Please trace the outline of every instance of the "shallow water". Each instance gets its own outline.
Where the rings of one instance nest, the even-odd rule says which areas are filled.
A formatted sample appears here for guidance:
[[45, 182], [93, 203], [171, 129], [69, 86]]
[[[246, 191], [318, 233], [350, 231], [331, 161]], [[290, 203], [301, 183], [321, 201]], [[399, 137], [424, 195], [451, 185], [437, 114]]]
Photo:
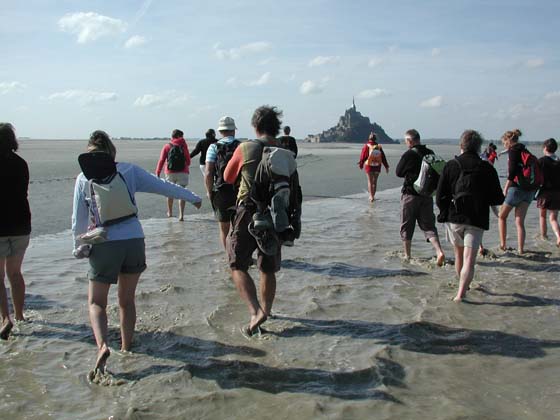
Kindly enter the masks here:
[[[72, 258], [69, 225], [73, 180], [78, 166], [72, 161], [83, 145], [69, 142], [22, 142], [22, 154], [30, 164], [33, 182], [30, 191], [35, 232], [23, 266], [27, 285], [27, 316], [31, 322], [19, 324], [9, 342], [0, 342], [0, 373], [1, 411], [13, 418], [127, 418], [131, 419], [198, 418], [420, 418], [443, 419], [494, 418], [554, 419], [560, 408], [557, 388], [560, 362], [560, 343], [558, 274], [560, 255], [553, 243], [536, 240], [537, 222], [534, 205], [528, 215], [527, 255], [497, 252], [497, 226], [495, 217], [483, 241], [496, 254], [479, 260], [473, 288], [464, 304], [450, 302], [456, 288], [451, 247], [444, 242], [449, 264], [437, 269], [431, 248], [417, 230], [413, 245], [413, 261], [402, 262], [399, 235], [399, 179], [382, 173], [377, 201], [371, 206], [367, 201], [365, 176], [355, 168], [361, 146], [337, 147], [302, 145], [298, 160], [305, 196], [302, 237], [293, 248], [285, 248], [274, 309], [276, 318], [264, 324], [268, 332], [247, 340], [239, 330], [248, 321], [247, 311], [230, 281], [215, 222], [208, 210], [190, 212], [184, 224], [164, 217], [164, 199], [138, 195], [146, 235], [148, 269], [142, 276], [137, 295], [138, 325], [132, 354], [113, 351], [107, 366], [111, 374], [104, 385], [89, 384], [86, 375], [94, 362], [96, 350], [87, 315], [87, 262]], [[143, 142], [119, 142], [119, 158], [153, 168], [160, 145]], [[119, 337], [115, 290], [111, 290], [109, 310], [111, 346], [118, 349]], [[385, 147], [393, 170], [403, 149], [403, 145]], [[201, 175], [193, 164], [191, 182], [192, 190], [202, 193]], [[450, 158], [457, 149], [451, 146], [436, 146], [439, 153]]]

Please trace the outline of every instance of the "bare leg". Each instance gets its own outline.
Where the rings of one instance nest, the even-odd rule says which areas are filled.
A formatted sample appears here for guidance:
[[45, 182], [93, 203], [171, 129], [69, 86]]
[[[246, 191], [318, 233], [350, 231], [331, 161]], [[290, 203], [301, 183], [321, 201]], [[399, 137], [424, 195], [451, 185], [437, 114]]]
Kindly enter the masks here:
[[106, 362], [110, 354], [107, 342], [108, 323], [106, 310], [108, 293], [109, 293], [110, 284], [107, 284], [90, 280], [89, 285], [89, 294], [88, 298], [89, 304], [89, 312], [90, 320], [98, 348], [98, 353], [95, 368], [103, 372], [105, 369]]
[[475, 249], [468, 247], [463, 247], [463, 265], [460, 274], [460, 280], [459, 289], [456, 296], [453, 300], [456, 302], [460, 302], [465, 296], [471, 282], [474, 276], [474, 267], [476, 260], [477, 253]]
[[437, 257], [437, 265], [441, 267], [442, 266], [444, 265], [445, 261], [445, 256], [443, 251], [438, 237], [436, 236], [429, 238], [429, 240], [436, 251]]
[[507, 248], [506, 244], [507, 232], [507, 219], [513, 207], [512, 207], [504, 203], [500, 208], [498, 219], [500, 243], [500, 249], [505, 251]]
[[524, 222], [527, 212], [529, 205], [530, 204], [526, 202], [522, 202], [516, 207], [515, 212], [515, 222], [517, 230], [517, 236], [518, 250], [519, 254], [524, 254], [524, 247], [526, 235], [525, 227]]
[[403, 246], [404, 250], [405, 258], [410, 259], [411, 255], [411, 242], [410, 240], [406, 240], [404, 241], [403, 242]]
[[184, 218], [185, 200], [179, 200], [180, 213], [179, 216], [179, 221], [183, 221], [184, 219]]
[[131, 346], [136, 322], [135, 292], [141, 273], [130, 273], [132, 274], [119, 273], [118, 290], [118, 298], [121, 329], [121, 350], [125, 351], [129, 351]]
[[262, 308], [267, 317], [271, 316], [271, 310], [275, 296], [276, 290], [276, 278], [275, 273], [268, 273], [260, 272], [260, 299]]
[[8, 303], [7, 294], [4, 282], [5, 272], [4, 268], [5, 266], [5, 258], [0, 258], [0, 308], [2, 319], [2, 324], [0, 328], [0, 339], [7, 340], [11, 331], [13, 324], [10, 318], [9, 307]]
[[462, 267], [463, 267], [463, 256], [464, 250], [463, 252], [463, 247], [454, 246], [455, 262], [455, 268], [456, 274], [458, 279], [460, 279]]
[[556, 236], [556, 244], [559, 248], [560, 246], [560, 227], [558, 221], [558, 210], [550, 210], [549, 218], [552, 229]]
[[226, 241], [230, 228], [230, 223], [229, 221], [227, 222], [219, 222], [220, 238], [221, 241], [225, 250], [226, 249]]
[[547, 214], [547, 210], [543, 208], [540, 209], [539, 220], [540, 231], [542, 239], [547, 239], [547, 222], [546, 218]]
[[168, 217], [172, 217], [173, 213], [173, 198], [167, 198], [167, 215]]
[[375, 198], [376, 191], [377, 187], [377, 183], [380, 172], [374, 172], [369, 174], [372, 175], [371, 188], [371, 200], [373, 201]]
[[265, 313], [261, 308], [258, 301], [254, 282], [247, 272], [239, 270], [232, 270], [232, 279], [241, 297], [247, 303], [251, 317], [249, 325], [249, 332], [250, 334], [255, 332], [259, 325], [266, 321], [267, 317]]
[[24, 321], [23, 311], [25, 296], [25, 284], [23, 276], [21, 272], [21, 268], [24, 256], [24, 254], [7, 257], [6, 260], [6, 272], [10, 283], [12, 300], [14, 311], [14, 316], [17, 321]]
[[375, 193], [373, 185], [374, 182], [373, 177], [373, 172], [368, 172], [370, 173], [366, 173], [368, 185], [369, 199], [369, 200], [371, 203], [374, 199], [374, 195]]

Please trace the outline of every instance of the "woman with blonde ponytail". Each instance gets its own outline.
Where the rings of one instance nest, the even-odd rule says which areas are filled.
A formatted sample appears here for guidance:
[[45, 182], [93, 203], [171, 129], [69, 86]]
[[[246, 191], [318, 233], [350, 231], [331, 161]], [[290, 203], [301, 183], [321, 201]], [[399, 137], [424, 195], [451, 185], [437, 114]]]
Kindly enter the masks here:
[[511, 211], [515, 208], [515, 221], [517, 232], [517, 247], [519, 254], [523, 254], [526, 234], [524, 222], [530, 203], [534, 200], [535, 191], [522, 189], [517, 182], [518, 177], [522, 171], [522, 152], [526, 150], [526, 146], [518, 141], [522, 134], [519, 128], [511, 131], [506, 131], [501, 138], [502, 143], [508, 154], [508, 163], [507, 180], [504, 186], [503, 191], [505, 198], [504, 204], [501, 206], [499, 214], [499, 225], [500, 247], [503, 251], [507, 250], [506, 242], [507, 232], [507, 219]]

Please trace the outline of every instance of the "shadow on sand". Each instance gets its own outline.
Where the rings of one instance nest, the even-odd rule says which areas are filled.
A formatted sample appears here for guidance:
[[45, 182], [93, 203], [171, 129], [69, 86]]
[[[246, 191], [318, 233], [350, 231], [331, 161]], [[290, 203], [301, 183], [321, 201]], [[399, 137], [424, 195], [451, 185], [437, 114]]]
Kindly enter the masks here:
[[281, 337], [299, 337], [320, 334], [334, 335], [358, 339], [374, 339], [379, 343], [398, 347], [409, 351], [430, 354], [470, 354], [493, 355], [530, 359], [546, 356], [545, 348], [560, 348], [560, 340], [544, 340], [530, 338], [498, 331], [455, 328], [424, 321], [395, 325], [355, 320], [321, 320], [278, 316], [277, 318], [299, 324], [274, 334]]
[[323, 265], [314, 264], [309, 262], [297, 261], [288, 259], [282, 261], [282, 268], [299, 270], [314, 273], [344, 278], [359, 278], [382, 277], [409, 276], [423, 276], [428, 274], [424, 272], [404, 269], [393, 270], [378, 268], [362, 267], [341, 263], [335, 262]]
[[474, 305], [490, 305], [508, 307], [533, 307], [556, 306], [560, 306], [560, 299], [548, 298], [517, 293], [498, 293], [492, 292], [484, 288], [479, 288], [476, 290], [489, 296], [504, 297], [510, 297], [516, 299], [513, 301], [502, 302], [480, 301], [473, 301], [471, 296], [469, 296], [463, 300], [463, 303]]
[[[136, 332], [133, 353], [148, 355], [157, 359], [173, 360], [184, 364], [180, 366], [173, 366], [162, 364], [153, 365], [144, 369], [123, 373], [113, 373], [114, 378], [129, 381], [140, 380], [148, 376], [172, 372], [188, 371], [192, 376], [215, 381], [222, 389], [249, 388], [274, 394], [285, 392], [302, 393], [327, 396], [350, 400], [376, 399], [400, 403], [397, 399], [387, 392], [375, 389], [381, 385], [404, 387], [405, 370], [401, 365], [388, 359], [377, 357], [375, 365], [361, 370], [342, 372], [303, 368], [284, 368], [272, 367], [251, 361], [217, 359], [217, 357], [234, 354], [252, 357], [262, 357], [267, 354], [262, 350], [246, 346], [234, 346], [215, 341], [180, 335], [170, 332]], [[92, 344], [93, 338], [90, 327], [84, 324], [44, 323], [47, 328], [35, 331], [29, 334], [35, 338], [73, 340]], [[110, 342], [119, 341], [119, 329], [110, 329]]]

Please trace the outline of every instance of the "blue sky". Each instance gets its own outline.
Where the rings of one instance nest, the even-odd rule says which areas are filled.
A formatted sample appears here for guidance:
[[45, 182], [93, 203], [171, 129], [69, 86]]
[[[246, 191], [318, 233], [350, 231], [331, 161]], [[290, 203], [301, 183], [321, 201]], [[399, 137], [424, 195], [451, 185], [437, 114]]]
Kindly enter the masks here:
[[0, 50], [0, 120], [14, 123], [19, 135], [37, 138], [86, 138], [93, 129], [104, 129], [114, 136], [163, 136], [180, 127], [189, 138], [199, 138], [225, 114], [235, 117], [241, 137], [254, 136], [249, 122], [253, 109], [262, 104], [276, 105], [284, 111], [284, 121], [299, 139], [334, 126], [355, 95], [357, 109], [385, 128], [389, 135], [399, 139], [407, 128], [417, 128], [424, 138], [457, 138], [466, 127], [480, 130], [486, 138], [497, 138], [507, 129], [520, 128], [528, 141], [560, 136], [560, 31], [556, 28], [560, 12], [559, 1], [405, 0], [315, 0], [287, 1], [259, 0], [202, 1], [157, 0], [87, 1], [69, 0], [1, 1]]

